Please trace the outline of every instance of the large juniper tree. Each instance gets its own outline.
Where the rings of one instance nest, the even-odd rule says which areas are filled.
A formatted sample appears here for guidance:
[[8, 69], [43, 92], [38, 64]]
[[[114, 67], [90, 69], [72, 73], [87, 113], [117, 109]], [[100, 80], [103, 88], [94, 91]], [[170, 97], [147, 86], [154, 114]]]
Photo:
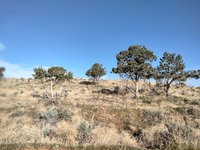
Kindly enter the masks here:
[[159, 65], [156, 69], [156, 71], [154, 75], [155, 79], [161, 81], [161, 82], [164, 86], [164, 90], [167, 96], [169, 95], [169, 91], [170, 87], [173, 82], [183, 82], [187, 80], [189, 78], [193, 78], [198, 79], [200, 75], [200, 70], [197, 70], [185, 71], [185, 65], [184, 63], [181, 55], [176, 55], [175, 53], [171, 53], [165, 52], [160, 60]]
[[117, 63], [117, 67], [112, 69], [112, 72], [115, 73], [119, 74], [123, 79], [126, 79], [134, 81], [135, 85], [135, 87], [134, 91], [135, 97], [138, 97], [138, 81], [142, 79], [150, 78], [152, 76], [153, 72], [153, 68], [151, 64], [155, 59], [156, 61], [156, 57], [153, 52], [149, 50], [145, 47], [140, 45], [134, 45], [136, 46], [131, 46], [126, 50], [121, 51], [120, 53], [116, 55]]

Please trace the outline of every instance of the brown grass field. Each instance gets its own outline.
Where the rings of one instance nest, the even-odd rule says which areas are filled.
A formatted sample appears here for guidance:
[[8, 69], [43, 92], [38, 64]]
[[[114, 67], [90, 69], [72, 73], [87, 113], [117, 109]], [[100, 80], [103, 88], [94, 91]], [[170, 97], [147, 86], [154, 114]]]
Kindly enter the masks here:
[[[125, 84], [119, 80], [101, 80], [98, 84], [94, 85], [82, 79], [75, 79], [58, 84], [53, 87], [53, 99], [50, 90], [50, 84], [46, 83], [42, 84], [40, 80], [26, 79], [5, 79], [0, 82], [0, 150], [9, 150], [13, 149], [20, 150], [48, 150], [52, 149], [59, 150], [70, 149], [68, 150], [81, 149], [119, 149], [123, 150], [128, 149], [163, 149], [170, 150], [174, 149], [187, 150], [187, 149], [196, 150], [200, 149], [200, 87], [178, 86], [173, 86], [170, 90], [170, 96], [166, 97], [162, 94], [157, 95], [153, 94], [149, 94], [148, 89], [140, 94], [140, 98], [133, 98], [133, 94], [123, 92], [125, 88]], [[117, 85], [121, 92], [117, 93], [112, 92]], [[141, 88], [146, 87], [143, 82], [139, 84]]]

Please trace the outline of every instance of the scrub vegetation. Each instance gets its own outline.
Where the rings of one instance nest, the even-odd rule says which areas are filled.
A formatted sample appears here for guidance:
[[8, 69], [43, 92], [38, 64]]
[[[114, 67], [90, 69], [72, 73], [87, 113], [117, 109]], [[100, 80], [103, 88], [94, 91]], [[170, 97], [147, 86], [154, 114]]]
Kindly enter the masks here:
[[42, 67], [34, 68], [33, 78], [25, 79], [4, 78], [3, 75], [5, 68], [1, 67], [0, 74], [0, 149], [5, 150], [18, 149], [27, 150], [51, 150], [49, 149], [62, 150], [67, 149], [71, 150], [88, 149], [104, 149], [111, 150], [115, 149], [126, 150], [158, 149], [171, 150], [177, 149], [180, 150], [196, 150], [200, 149], [200, 88], [185, 85], [184, 83], [187, 79], [192, 78], [199, 79], [200, 70], [185, 70], [185, 65], [181, 56], [176, 54], [164, 53], [158, 66], [154, 68], [151, 63], [157, 59], [154, 53], [143, 46], [134, 45], [116, 55], [117, 65], [111, 72], [119, 74], [121, 78], [117, 80], [102, 80], [101, 77], [105, 75], [106, 71], [101, 64], [95, 63], [90, 69], [86, 71], [86, 75], [93, 80], [74, 78], [72, 73], [62, 67], [54, 66], [45, 70]]

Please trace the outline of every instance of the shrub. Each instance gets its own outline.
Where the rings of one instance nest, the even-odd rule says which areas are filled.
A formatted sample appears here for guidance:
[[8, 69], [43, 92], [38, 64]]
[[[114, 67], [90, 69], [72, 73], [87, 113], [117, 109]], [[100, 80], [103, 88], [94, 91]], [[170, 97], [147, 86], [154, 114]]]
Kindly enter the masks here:
[[163, 132], [157, 132], [152, 136], [154, 137], [153, 140], [144, 140], [143, 142], [143, 146], [147, 148], [148, 149], [166, 149], [166, 148], [171, 146], [175, 144], [175, 140], [172, 134], [169, 133], [165, 131]]
[[89, 123], [85, 122], [83, 122], [79, 125], [78, 132], [78, 138], [79, 144], [81, 144], [89, 142], [90, 138], [91, 126], [90, 127]]
[[142, 119], [144, 124], [149, 125], [147, 126], [155, 125], [157, 123], [161, 122], [162, 118], [162, 115], [160, 111], [154, 111], [144, 110], [140, 112], [140, 116]]
[[51, 137], [55, 134], [54, 133], [53, 129], [49, 128], [44, 128], [43, 131], [43, 135], [44, 137], [48, 137], [53, 138]]
[[166, 127], [168, 128], [169, 133], [173, 134], [173, 135], [183, 139], [187, 140], [191, 139], [192, 135], [192, 129], [189, 128], [189, 127], [181, 125], [174, 124], [172, 123], [168, 123], [167, 125], [166, 123]]
[[39, 118], [47, 122], [52, 122], [56, 123], [55, 122], [60, 120], [64, 120], [68, 121], [72, 119], [71, 118], [73, 114], [72, 112], [66, 110], [62, 110], [54, 106], [50, 107], [44, 112], [42, 112], [39, 114]]

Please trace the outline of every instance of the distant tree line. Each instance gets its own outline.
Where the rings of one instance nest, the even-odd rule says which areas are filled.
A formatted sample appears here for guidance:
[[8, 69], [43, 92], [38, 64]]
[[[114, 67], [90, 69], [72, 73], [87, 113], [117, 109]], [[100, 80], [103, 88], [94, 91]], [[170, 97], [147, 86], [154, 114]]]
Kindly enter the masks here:
[[[120, 78], [134, 82], [134, 88], [131, 89], [137, 98], [139, 93], [138, 82], [141, 80], [148, 80], [153, 79], [162, 86], [167, 96], [169, 95], [169, 90], [172, 84], [177, 82], [182, 83], [189, 79], [200, 79], [200, 70], [186, 70], [185, 64], [181, 55], [179, 54], [165, 52], [159, 62], [159, 64], [156, 68], [152, 66], [152, 62], [157, 61], [157, 57], [152, 51], [141, 45], [134, 45], [129, 47], [127, 50], [123, 50], [116, 55], [117, 65], [116, 67], [112, 69], [111, 73], [119, 74]], [[33, 76], [35, 79], [39, 79], [43, 81], [50, 81], [56, 83], [61, 82], [59, 81], [69, 80], [73, 78], [73, 73], [68, 71], [62, 67], [54, 66], [56, 67], [51, 67], [47, 69], [44, 69], [41, 67], [34, 68], [34, 72]], [[105, 68], [103, 68], [102, 64], [94, 63], [91, 68], [87, 70], [85, 74], [90, 78], [91, 78], [93, 82], [98, 82], [100, 78], [106, 74]], [[2, 79], [4, 75], [5, 68], [0, 66], [0, 79]]]
[[[185, 81], [190, 78], [199, 79], [200, 75], [200, 70], [185, 70], [185, 65], [183, 61], [182, 56], [179, 54], [165, 52], [159, 62], [158, 66], [154, 68], [152, 65], [152, 62], [157, 60], [157, 56], [152, 51], [141, 45], [133, 45], [128, 48], [128, 50], [124, 50], [120, 52], [116, 55], [117, 63], [117, 67], [112, 68], [112, 73], [118, 74], [122, 79], [131, 80], [135, 85], [133, 89], [129, 89], [135, 94], [135, 98], [139, 96], [139, 92], [138, 83], [141, 80], [147, 80], [154, 79], [158, 83], [162, 85], [167, 97], [169, 94], [169, 90], [172, 84], [173, 83], [178, 82], [180, 83]], [[73, 78], [73, 74], [71, 72], [67, 72], [64, 68], [60, 67], [52, 67], [47, 70], [43, 69], [42, 66], [34, 69], [35, 74], [32, 75], [36, 79], [52, 79], [56, 81], [56, 82], [65, 80], [69, 80]], [[103, 68], [102, 64], [94, 63], [91, 68], [86, 71], [86, 76], [92, 79], [93, 82], [98, 82], [99, 79], [106, 74], [105, 68]]]

